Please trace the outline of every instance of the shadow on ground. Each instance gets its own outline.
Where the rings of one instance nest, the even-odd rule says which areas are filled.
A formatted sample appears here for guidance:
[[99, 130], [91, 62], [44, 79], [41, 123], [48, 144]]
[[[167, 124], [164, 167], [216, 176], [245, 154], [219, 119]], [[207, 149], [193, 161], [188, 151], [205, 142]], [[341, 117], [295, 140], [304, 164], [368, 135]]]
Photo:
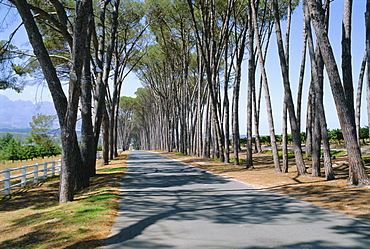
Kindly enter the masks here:
[[[226, 248], [220, 244], [221, 238], [236, 240], [241, 239], [231, 248], [266, 248], [261, 241], [261, 245], [255, 242], [248, 243], [248, 238], [264, 237], [271, 240], [272, 245], [275, 240], [276, 246], [282, 248], [367, 248], [370, 240], [370, 224], [341, 215], [331, 213], [317, 206], [304, 204], [292, 198], [267, 191], [257, 190], [223, 177], [212, 174], [184, 164], [179, 166], [179, 162], [166, 160], [160, 155], [155, 156], [145, 153], [136, 153], [129, 156], [128, 170], [123, 181], [120, 205], [122, 210], [120, 216], [125, 218], [116, 227], [116, 233], [104, 241], [108, 248], [115, 248], [115, 246], [129, 244], [126, 248], [175, 248], [174, 244], [164, 239], [136, 239], [144, 234], [146, 229], [155, 225], [170, 237], [174, 237], [179, 241], [186, 240], [190, 229], [186, 230], [186, 224], [192, 224], [201, 220], [208, 224], [204, 229], [197, 227], [191, 229], [199, 229], [200, 233], [206, 233], [208, 237], [201, 234], [192, 235], [191, 239], [201, 241], [210, 248]], [[217, 230], [211, 230], [220, 226], [232, 229], [219, 235]], [[178, 227], [166, 227], [164, 221], [170, 224], [176, 224]], [[239, 230], [232, 230], [242, 227], [242, 236], [238, 236]], [[268, 235], [269, 229], [276, 229], [273, 234]], [[147, 238], [156, 238], [153, 231]], [[237, 238], [242, 237], [244, 232], [247, 238]]]

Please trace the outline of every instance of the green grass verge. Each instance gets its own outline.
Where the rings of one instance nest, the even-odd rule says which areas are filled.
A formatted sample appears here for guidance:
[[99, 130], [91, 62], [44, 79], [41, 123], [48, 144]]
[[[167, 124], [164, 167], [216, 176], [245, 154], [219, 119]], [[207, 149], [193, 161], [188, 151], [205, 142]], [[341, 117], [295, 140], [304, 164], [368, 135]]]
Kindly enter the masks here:
[[189, 156], [187, 154], [179, 152], [176, 152], [172, 154], [175, 154], [173, 155], [180, 156]]
[[75, 194], [75, 201], [64, 204], [58, 204], [58, 185], [59, 181], [58, 177], [50, 178], [40, 187], [0, 201], [0, 219], [3, 223], [0, 227], [0, 249], [17, 248], [33, 249], [60, 248], [95, 248], [103, 245], [103, 239], [108, 236], [118, 209], [119, 185], [118, 179], [123, 177], [123, 173], [127, 168], [123, 166], [125, 158], [116, 161], [112, 160], [111, 164], [99, 167], [96, 176], [91, 178], [91, 185]]

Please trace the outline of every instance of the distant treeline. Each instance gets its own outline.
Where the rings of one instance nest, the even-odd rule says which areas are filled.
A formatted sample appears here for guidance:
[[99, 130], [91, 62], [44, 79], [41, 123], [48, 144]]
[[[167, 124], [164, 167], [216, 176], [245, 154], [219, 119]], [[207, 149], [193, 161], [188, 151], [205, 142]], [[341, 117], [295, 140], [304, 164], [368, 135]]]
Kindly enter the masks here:
[[4, 161], [8, 160], [15, 161], [31, 160], [35, 158], [43, 157], [49, 157], [59, 155], [61, 154], [61, 149], [59, 145], [53, 144], [47, 144], [42, 145], [32, 144], [31, 143], [27, 144], [22, 143], [14, 138], [13, 134], [8, 133], [4, 136], [0, 137], [0, 161]]
[[[0, 127], [0, 133], [26, 133], [27, 134], [31, 132], [31, 128], [14, 128], [4, 127]], [[1, 137], [1, 134], [0, 135]]]

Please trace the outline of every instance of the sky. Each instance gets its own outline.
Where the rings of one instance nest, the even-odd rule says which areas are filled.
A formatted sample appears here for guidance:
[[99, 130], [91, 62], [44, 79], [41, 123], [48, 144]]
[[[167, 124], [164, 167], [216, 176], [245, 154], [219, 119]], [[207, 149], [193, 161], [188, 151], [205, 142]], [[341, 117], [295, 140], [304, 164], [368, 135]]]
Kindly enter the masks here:
[[[267, 74], [270, 87], [271, 98], [273, 105], [273, 109], [276, 135], [281, 133], [281, 118], [283, 95], [283, 85], [281, 79], [281, 74], [279, 61], [276, 46], [276, 37], [272, 35], [266, 65]], [[353, 0], [352, 33], [352, 55], [354, 88], [357, 89], [358, 78], [360, 67], [365, 49], [365, 22], [364, 15], [366, 4], [366, 0]], [[293, 96], [296, 96], [300, 67], [302, 44], [302, 37], [303, 17], [301, 5], [293, 13], [292, 19], [290, 53], [290, 79], [292, 88]], [[334, 0], [331, 4], [329, 31], [330, 40], [337, 58], [337, 63], [340, 63], [341, 49], [341, 26], [343, 11], [343, 0]], [[17, 93], [12, 90], [0, 90], [0, 94], [6, 96], [12, 100], [29, 100], [35, 103], [43, 101], [52, 101], [49, 91], [45, 85], [35, 85], [33, 86], [26, 86], [22, 93]], [[330, 129], [340, 128], [329, 84], [326, 80], [324, 92], [325, 96], [325, 107], [328, 125]], [[246, 83], [247, 70], [245, 64], [242, 80], [240, 104], [240, 122], [241, 134], [245, 134], [246, 120], [245, 122], [246, 90]], [[121, 95], [135, 97], [135, 90], [142, 85], [132, 72], [127, 78], [123, 85]], [[20, 23], [19, 18], [10, 15], [11, 23], [0, 23], [0, 40], [7, 40], [11, 31]], [[260, 134], [264, 135], [269, 133], [265, 104], [264, 100], [261, 106]], [[309, 64], [307, 59], [305, 78], [302, 113], [303, 124], [305, 119], [306, 105], [308, 88]], [[14, 40], [16, 45], [20, 47], [30, 47], [25, 32], [21, 31], [16, 35]], [[362, 113], [361, 126], [367, 125], [366, 102], [365, 91], [363, 92]], [[5, 16], [5, 9], [0, 3], [0, 16]]]

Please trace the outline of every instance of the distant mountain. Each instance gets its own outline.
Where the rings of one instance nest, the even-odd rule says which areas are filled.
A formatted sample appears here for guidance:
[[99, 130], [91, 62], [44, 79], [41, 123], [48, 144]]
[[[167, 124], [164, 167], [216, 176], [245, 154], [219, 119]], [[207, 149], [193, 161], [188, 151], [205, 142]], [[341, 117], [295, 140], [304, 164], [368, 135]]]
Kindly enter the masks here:
[[[56, 113], [54, 106], [52, 102], [48, 102], [46, 101], [34, 104], [30, 101], [26, 101], [20, 100], [14, 101], [10, 100], [7, 96], [0, 95], [0, 128], [27, 128], [31, 126], [29, 124], [32, 120], [32, 116], [36, 115], [37, 113], [41, 113], [47, 115], [55, 115]], [[56, 122], [56, 128], [58, 125], [56, 120]]]

